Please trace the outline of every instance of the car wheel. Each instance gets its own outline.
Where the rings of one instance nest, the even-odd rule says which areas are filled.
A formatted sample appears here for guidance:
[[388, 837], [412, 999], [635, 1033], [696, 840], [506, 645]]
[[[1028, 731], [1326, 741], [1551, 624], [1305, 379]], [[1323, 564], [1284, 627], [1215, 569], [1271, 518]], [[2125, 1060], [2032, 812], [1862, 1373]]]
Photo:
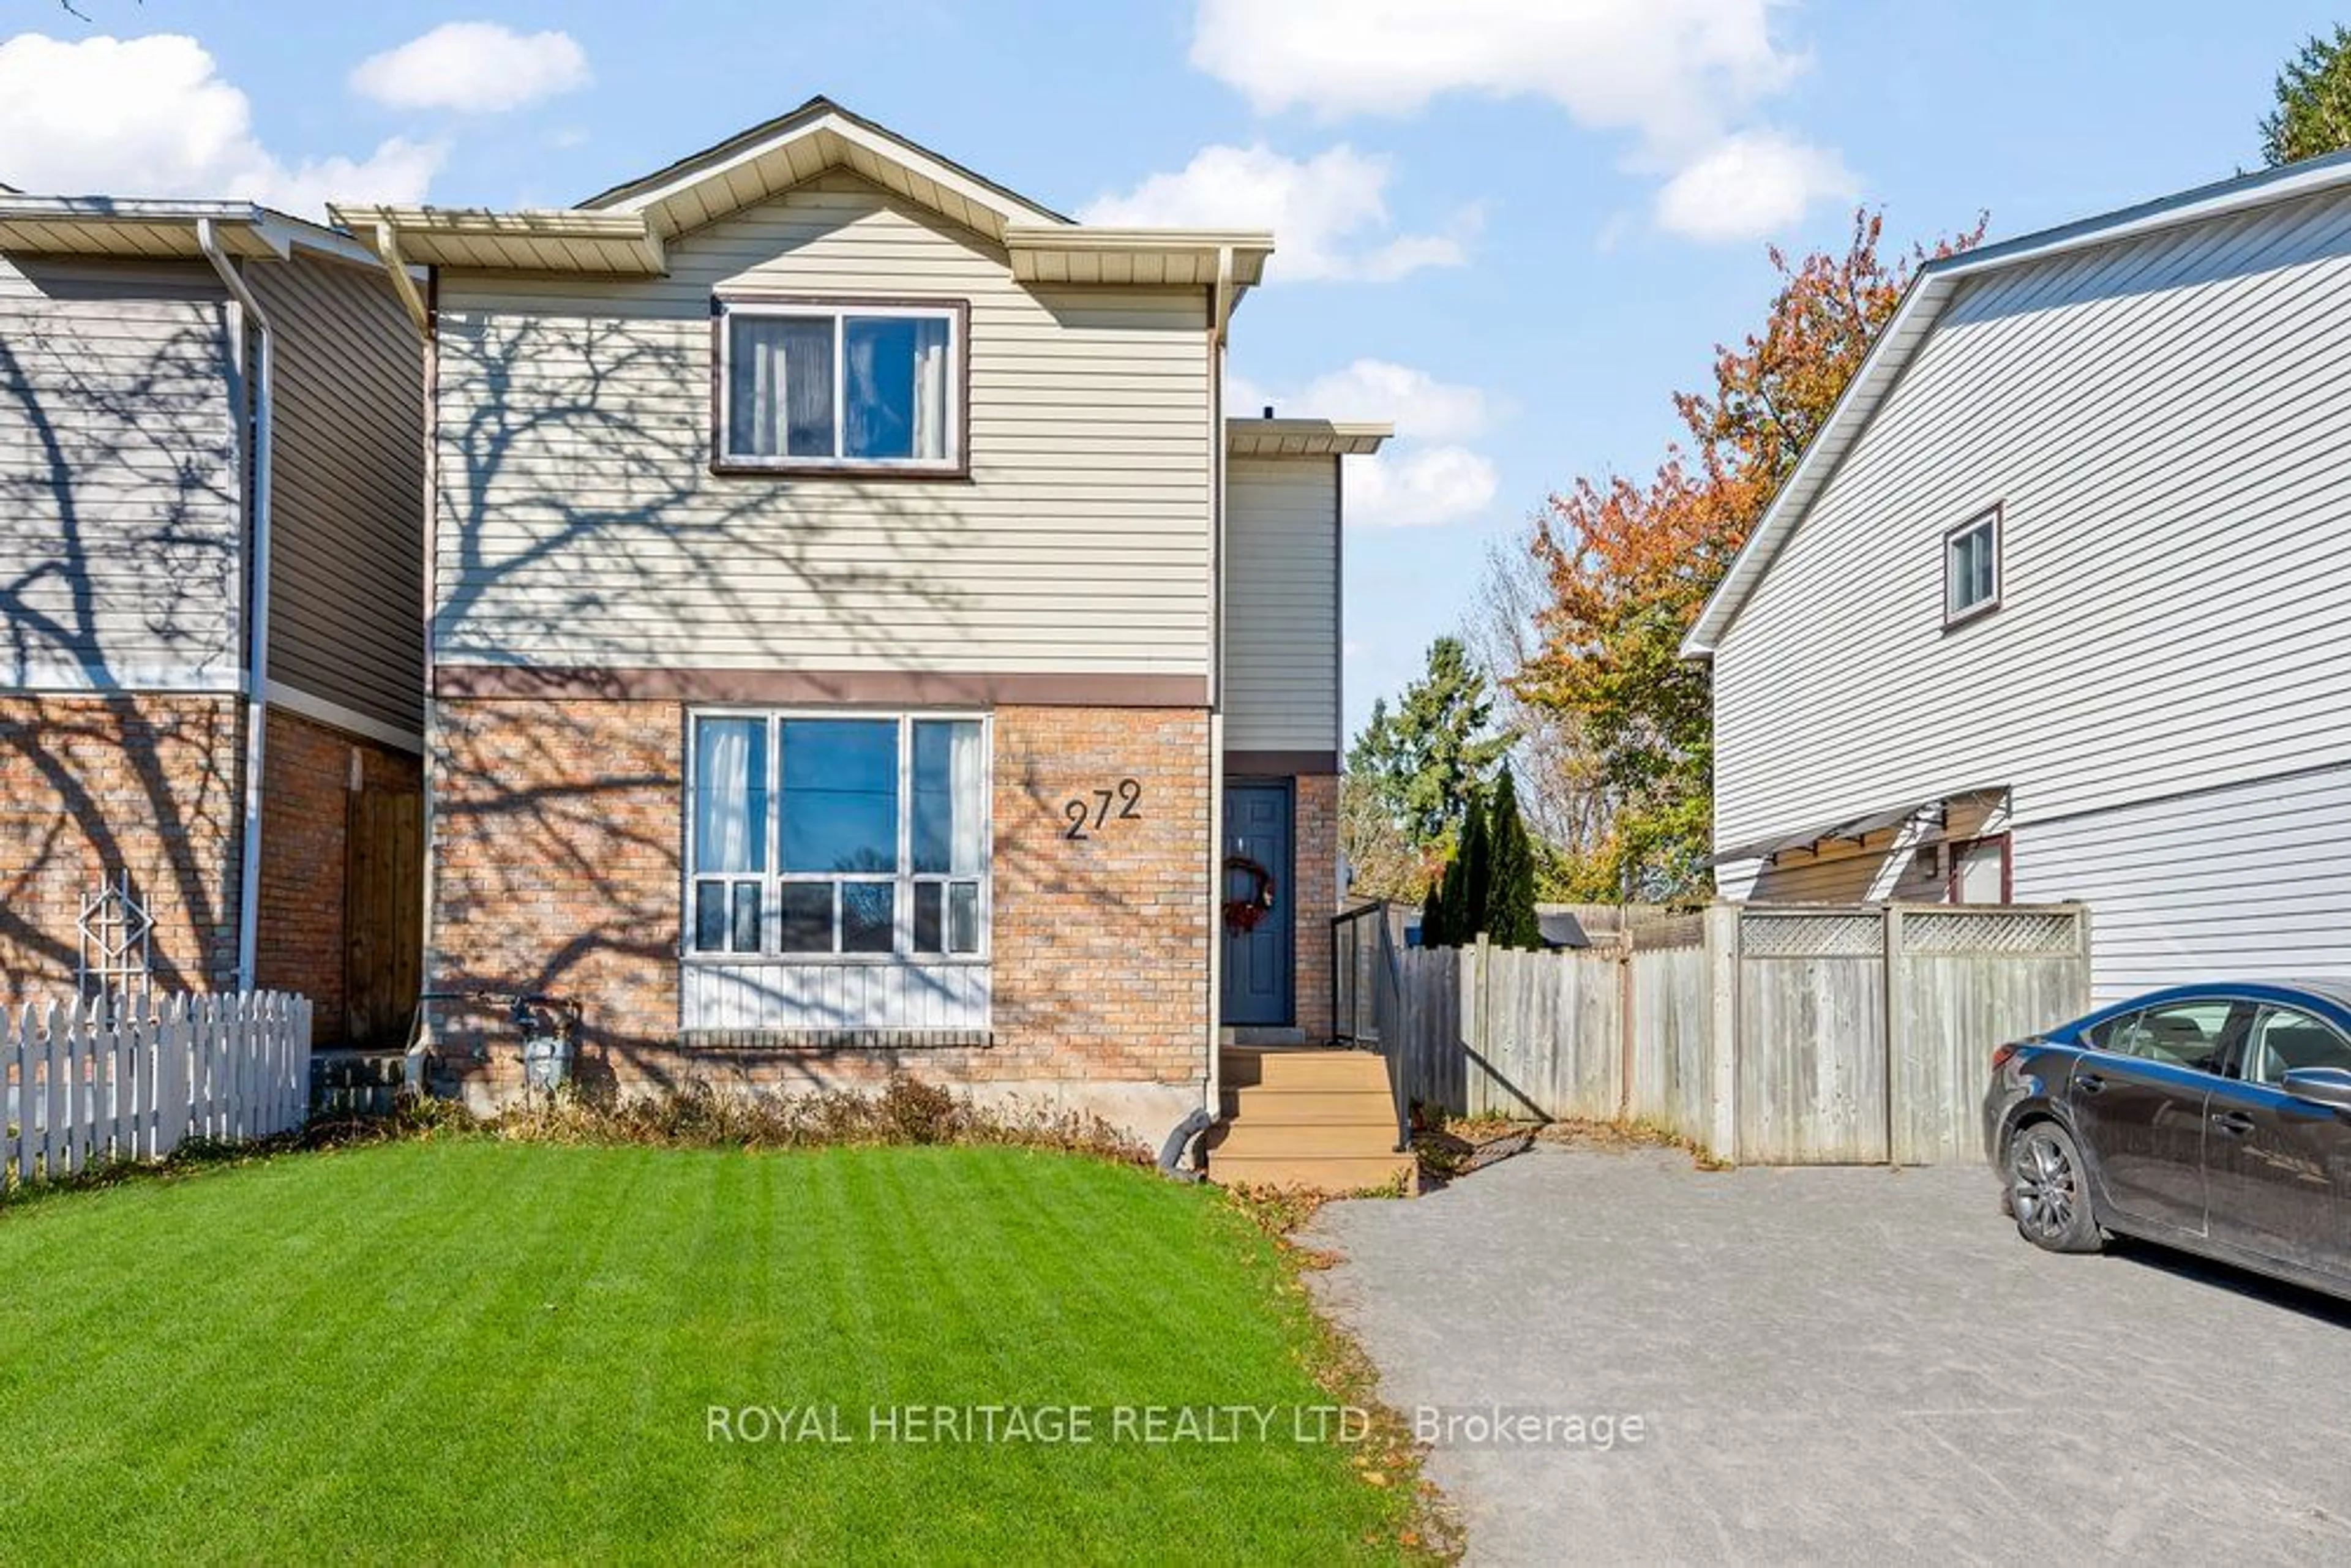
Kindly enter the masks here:
[[2062, 1125], [2043, 1121], [2022, 1129], [2011, 1142], [2008, 1165], [2008, 1200], [2021, 1235], [2045, 1249], [2065, 1253], [2093, 1252], [2100, 1249], [2101, 1237], [2091, 1206], [2078, 1146]]

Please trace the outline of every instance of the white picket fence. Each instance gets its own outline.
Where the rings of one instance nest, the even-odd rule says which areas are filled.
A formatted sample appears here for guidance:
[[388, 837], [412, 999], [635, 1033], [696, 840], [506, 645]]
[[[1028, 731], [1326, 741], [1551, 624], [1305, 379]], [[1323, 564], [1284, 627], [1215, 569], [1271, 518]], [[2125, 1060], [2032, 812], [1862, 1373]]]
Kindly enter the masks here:
[[191, 1137], [235, 1142], [262, 1138], [300, 1127], [308, 1114], [312, 1009], [308, 999], [283, 992], [219, 996], [113, 997], [24, 1007], [14, 1018], [0, 1013], [0, 1087], [6, 1114], [0, 1127], [0, 1184], [53, 1179], [116, 1161], [162, 1159]]

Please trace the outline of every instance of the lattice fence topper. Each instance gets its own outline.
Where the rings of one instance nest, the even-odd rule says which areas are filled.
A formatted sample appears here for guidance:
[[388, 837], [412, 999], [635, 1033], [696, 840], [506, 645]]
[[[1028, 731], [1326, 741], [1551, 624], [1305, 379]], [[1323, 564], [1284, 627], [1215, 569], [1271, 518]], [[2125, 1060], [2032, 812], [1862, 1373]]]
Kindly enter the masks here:
[[1928, 955], [1983, 954], [2072, 956], [2080, 946], [2079, 917], [2071, 913], [2008, 911], [1994, 913], [1906, 914], [1902, 925], [1902, 947], [1905, 954]]
[[151, 939], [153, 922], [134, 891], [127, 870], [81, 900], [77, 924], [79, 945], [78, 977], [83, 992], [143, 992], [151, 975]]
[[1876, 912], [1763, 913], [1750, 910], [1742, 913], [1740, 928], [1740, 950], [1743, 956], [1756, 957], [1877, 956], [1884, 952], [1884, 922]]

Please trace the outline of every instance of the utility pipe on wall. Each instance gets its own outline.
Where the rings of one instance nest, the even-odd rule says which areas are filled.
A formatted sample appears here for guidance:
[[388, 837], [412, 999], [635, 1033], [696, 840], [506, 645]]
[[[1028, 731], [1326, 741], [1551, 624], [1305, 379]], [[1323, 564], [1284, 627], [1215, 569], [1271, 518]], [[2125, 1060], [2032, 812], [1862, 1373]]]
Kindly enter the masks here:
[[267, 316], [230, 258], [221, 250], [212, 219], [197, 220], [196, 244], [256, 332], [253, 406], [252, 538], [246, 563], [250, 580], [247, 664], [243, 683], [246, 716], [237, 928], [237, 990], [249, 992], [256, 985], [265, 741], [271, 547], [274, 333]]

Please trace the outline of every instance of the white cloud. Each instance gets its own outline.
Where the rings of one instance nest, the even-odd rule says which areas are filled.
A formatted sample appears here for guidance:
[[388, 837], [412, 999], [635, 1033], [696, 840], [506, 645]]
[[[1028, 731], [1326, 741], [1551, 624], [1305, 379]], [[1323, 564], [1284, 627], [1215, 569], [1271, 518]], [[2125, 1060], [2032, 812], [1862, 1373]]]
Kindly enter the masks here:
[[1815, 202], [1825, 199], [1852, 200], [1859, 190], [1854, 175], [1836, 153], [1768, 131], [1733, 133], [1675, 174], [1656, 194], [1656, 214], [1658, 225], [1669, 231], [1703, 241], [1744, 239], [1782, 231], [1800, 220]]
[[1720, 168], [1743, 158], [1758, 164], [1768, 190], [1739, 193], [1702, 224], [1692, 219], [1687, 200], [1660, 201], [1658, 220], [1676, 232], [1710, 238], [1750, 237], [1783, 226], [1819, 196], [1851, 192], [1852, 180], [1834, 152], [1748, 128], [1759, 107], [1803, 74], [1810, 59], [1771, 35], [1780, 0], [1199, 0], [1191, 55], [1194, 64], [1239, 89], [1261, 113], [1302, 107], [1332, 120], [1353, 115], [1412, 113], [1447, 93], [1547, 99], [1587, 129], [1629, 133], [1626, 167], [1698, 190], [1720, 185]]
[[1293, 280], [1332, 279], [1391, 281], [1425, 267], [1461, 265], [1467, 258], [1466, 243], [1480, 221], [1476, 207], [1462, 210], [1446, 233], [1384, 236], [1390, 223], [1384, 193], [1393, 170], [1388, 160], [1339, 144], [1303, 161], [1282, 156], [1261, 143], [1247, 147], [1215, 145], [1204, 148], [1179, 172], [1153, 174], [1129, 193], [1102, 197], [1081, 211], [1083, 222], [1108, 225], [1268, 228], [1278, 242], [1271, 274]]
[[26, 191], [47, 193], [241, 198], [314, 213], [327, 196], [397, 201], [419, 199], [444, 158], [444, 148], [395, 137], [362, 159], [340, 156], [289, 162], [266, 149], [254, 134], [250, 102], [243, 91], [220, 77], [213, 57], [192, 37], [162, 34], [124, 40], [103, 37], [71, 42], [25, 33], [0, 43], [0, 178]]
[[1362, 113], [1409, 114], [1447, 91], [1550, 98], [1587, 126], [1634, 129], [1655, 141], [1687, 143], [1712, 132], [1721, 113], [1733, 112], [1788, 85], [1807, 62], [1770, 37], [1772, 0], [1200, 0], [1191, 56], [1194, 64], [1240, 89], [1261, 112], [1302, 106], [1331, 117]]
[[1343, 494], [1344, 521], [1349, 526], [1378, 528], [1420, 527], [1445, 524], [1475, 516], [1492, 503], [1499, 487], [1495, 466], [1487, 456], [1457, 445], [1435, 445], [1348, 460]]
[[586, 86], [591, 79], [586, 54], [577, 41], [563, 32], [549, 30], [524, 36], [496, 22], [448, 22], [401, 46], [367, 58], [350, 72], [350, 86], [360, 94], [392, 108], [501, 112]]
[[1238, 376], [1228, 376], [1227, 405], [1237, 418], [1255, 414], [1268, 403], [1300, 415], [1346, 421], [1393, 421], [1401, 438], [1455, 442], [1482, 434], [1489, 421], [1489, 399], [1479, 387], [1440, 382], [1423, 370], [1364, 357], [1337, 371], [1318, 376], [1294, 396], [1274, 396], [1259, 384]]

